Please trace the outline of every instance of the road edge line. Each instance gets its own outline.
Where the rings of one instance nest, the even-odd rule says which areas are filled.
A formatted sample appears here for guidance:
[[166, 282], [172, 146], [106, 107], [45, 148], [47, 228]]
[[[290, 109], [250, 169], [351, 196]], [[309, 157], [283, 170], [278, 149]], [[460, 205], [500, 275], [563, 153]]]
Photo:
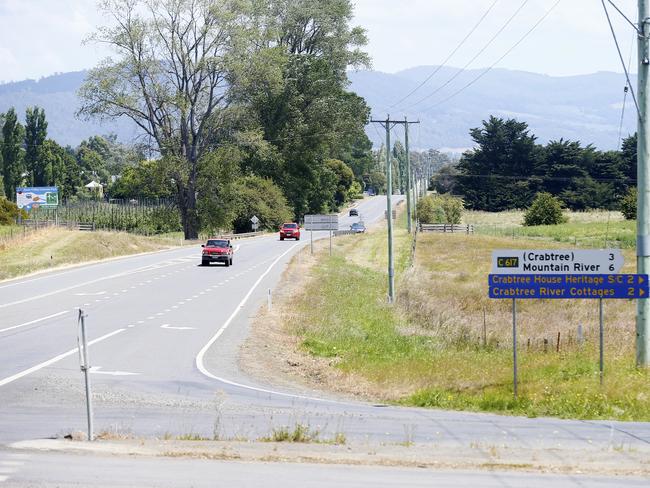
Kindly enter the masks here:
[[226, 321], [199, 352], [196, 357], [195, 362], [197, 368], [203, 375], [207, 377], [229, 385], [257, 392], [317, 402], [328, 403], [332, 403], [344, 405], [355, 405], [354, 403], [334, 400], [281, 392], [252, 386], [239, 383], [214, 375], [204, 366], [204, 356], [209, 349], [217, 340], [229, 326], [244, 306], [256, 288], [276, 264], [286, 255], [301, 243], [295, 243], [292, 247], [276, 258], [254, 284]]

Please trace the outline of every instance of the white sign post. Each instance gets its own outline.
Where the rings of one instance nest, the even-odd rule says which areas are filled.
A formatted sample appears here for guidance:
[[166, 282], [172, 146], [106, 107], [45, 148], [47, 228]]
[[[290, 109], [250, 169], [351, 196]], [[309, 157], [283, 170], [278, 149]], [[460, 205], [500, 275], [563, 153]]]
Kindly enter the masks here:
[[257, 216], [253, 215], [253, 216], [250, 220], [252, 224], [252, 227], [253, 231], [257, 231], [259, 222], [259, 220]]
[[325, 215], [305, 215], [304, 226], [305, 230], [309, 230], [311, 233], [311, 252], [313, 255], [313, 231], [328, 230], [330, 234], [330, 256], [332, 253], [332, 230], [338, 230], [339, 226], [338, 219], [338, 214], [327, 214]]

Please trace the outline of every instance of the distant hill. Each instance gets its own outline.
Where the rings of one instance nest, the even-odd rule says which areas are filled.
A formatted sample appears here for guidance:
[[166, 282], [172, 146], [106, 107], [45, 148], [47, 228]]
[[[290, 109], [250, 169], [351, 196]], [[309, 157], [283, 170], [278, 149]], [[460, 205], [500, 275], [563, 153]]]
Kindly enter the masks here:
[[30, 106], [38, 106], [44, 109], [48, 123], [48, 136], [62, 145], [76, 146], [83, 140], [93, 135], [116, 134], [121, 141], [128, 142], [132, 141], [137, 135], [134, 124], [125, 119], [103, 124], [96, 121], [83, 121], [74, 116], [79, 107], [79, 102], [76, 93], [85, 78], [87, 71], [58, 74], [40, 79], [0, 84], [0, 112], [5, 112], [11, 107], [15, 108], [22, 123], [24, 123], [25, 109]]
[[[393, 118], [403, 118], [405, 113], [411, 119], [419, 119], [422, 123], [412, 128], [411, 143], [414, 148], [442, 148], [459, 152], [472, 145], [468, 129], [480, 126], [482, 121], [491, 115], [516, 118], [529, 124], [531, 130], [542, 143], [559, 138], [578, 140], [585, 144], [591, 143], [600, 149], [615, 149], [618, 143], [618, 133], [625, 80], [622, 74], [603, 72], [583, 76], [555, 77], [525, 72], [500, 69], [492, 70], [474, 84], [446, 103], [427, 109], [474, 79], [481, 72], [472, 70], [461, 73], [454, 81], [416, 107], [406, 108], [442, 85], [459, 70], [443, 67], [427, 84], [399, 106], [388, 107], [413, 89], [434, 70], [435, 66], [422, 66], [391, 74], [372, 71], [350, 72], [351, 89], [366, 99], [373, 110], [373, 116], [383, 118], [389, 112]], [[130, 142], [138, 136], [134, 125], [127, 120], [118, 120], [105, 124], [77, 119], [74, 115], [80, 104], [75, 94], [87, 73], [82, 71], [52, 75], [37, 81], [29, 80], [0, 85], [0, 113], [13, 106], [24, 120], [25, 107], [37, 105], [45, 109], [49, 135], [63, 145], [75, 145], [92, 135], [115, 133], [121, 141]], [[636, 116], [631, 98], [628, 94], [623, 130], [623, 137], [636, 131]], [[381, 128], [368, 126], [367, 133], [377, 146], [385, 139]], [[394, 136], [402, 138], [402, 131], [396, 130]]]
[[[468, 130], [479, 125], [491, 115], [514, 118], [528, 123], [531, 130], [542, 143], [561, 138], [581, 141], [604, 150], [617, 148], [625, 79], [623, 74], [604, 72], [580, 76], [554, 77], [526, 72], [497, 69], [492, 70], [457, 96], [436, 107], [430, 107], [466, 85], [482, 71], [473, 69], [462, 73], [447, 86], [415, 107], [406, 108], [434, 91], [460, 70], [443, 67], [427, 84], [397, 107], [388, 107], [408, 93], [435, 70], [436, 66], [422, 66], [392, 74], [370, 71], [349, 73], [351, 89], [365, 98], [373, 110], [373, 117], [384, 118], [388, 112], [392, 118], [403, 118], [405, 113], [411, 119], [420, 119], [421, 125], [413, 127], [411, 134], [412, 146], [461, 149], [473, 146]], [[628, 92], [622, 136], [636, 132], [636, 115], [632, 98]], [[376, 145], [384, 141], [384, 134], [371, 129], [366, 132]], [[636, 76], [632, 81], [636, 90]], [[401, 139], [403, 131], [396, 131]]]

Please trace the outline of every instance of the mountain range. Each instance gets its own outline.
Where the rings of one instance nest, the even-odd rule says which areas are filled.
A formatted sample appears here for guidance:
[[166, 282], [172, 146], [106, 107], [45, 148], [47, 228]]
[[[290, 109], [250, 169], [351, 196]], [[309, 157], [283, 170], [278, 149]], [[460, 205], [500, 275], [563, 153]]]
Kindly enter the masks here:
[[[376, 71], [349, 72], [350, 89], [366, 99], [372, 110], [373, 118], [385, 119], [388, 113], [394, 119], [419, 120], [419, 124], [410, 128], [410, 143], [413, 148], [436, 148], [450, 152], [461, 152], [473, 145], [469, 131], [491, 115], [527, 122], [532, 133], [543, 143], [561, 138], [580, 141], [603, 150], [617, 149], [624, 96], [625, 78], [623, 74], [604, 72], [578, 76], [560, 77], [502, 69], [494, 69], [486, 73], [480, 70], [460, 70], [448, 67], [421, 66], [390, 74]], [[126, 120], [115, 120], [103, 123], [78, 119], [75, 114], [80, 104], [76, 92], [86, 76], [86, 71], [55, 74], [41, 79], [0, 84], [0, 113], [14, 106], [22, 117], [27, 106], [44, 107], [47, 116], [49, 136], [61, 144], [75, 146], [92, 135], [114, 133], [124, 142], [131, 142], [139, 135], [133, 124]], [[636, 130], [636, 111], [629, 92], [626, 99], [621, 135], [625, 137]], [[367, 133], [377, 148], [385, 139], [385, 131], [377, 124], [368, 124]], [[434, 72], [434, 76], [405, 100], [400, 101]], [[403, 140], [403, 131], [396, 128], [393, 132], [393, 139]], [[636, 88], [636, 78], [631, 81]]]

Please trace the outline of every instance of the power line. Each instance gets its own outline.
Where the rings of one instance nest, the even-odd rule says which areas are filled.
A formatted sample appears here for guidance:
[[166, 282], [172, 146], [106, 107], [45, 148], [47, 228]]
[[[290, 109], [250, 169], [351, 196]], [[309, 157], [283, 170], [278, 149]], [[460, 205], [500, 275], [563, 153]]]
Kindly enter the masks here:
[[439, 66], [437, 66], [433, 72], [417, 86], [406, 95], [392, 105], [388, 107], [390, 109], [396, 106], [408, 98], [428, 82], [431, 78], [437, 74], [463, 45], [476, 30], [498, 2], [498, 0], [494, 0], [492, 4], [485, 12], [478, 21], [456, 47]]
[[562, 0], [557, 0], [555, 4], [524, 34], [521, 38], [496, 61], [463, 87], [442, 100], [422, 110], [427, 111], [448, 101], [456, 96], [471, 86], [490, 71], [528, 37], [557, 6]]
[[626, 20], [634, 29], [638, 35], [642, 34], [639, 30], [637, 25], [626, 16], [620, 9], [612, 0], [608, 0], [608, 3]]
[[616, 34], [614, 29], [604, 0], [601, 0], [602, 5], [613, 37], [620, 60], [626, 76], [627, 82], [631, 92], [637, 112], [638, 118], [641, 123], [644, 123], [635, 94], [634, 90], [630, 81], [629, 73], [624, 61], [620, 48]]
[[[626, 104], [627, 94], [629, 90], [628, 84], [626, 80], [626, 84], [624, 88], [624, 94], [620, 121], [619, 125], [618, 140], [617, 148], [621, 149], [621, 140]], [[628, 63], [628, 70], [630, 69], [633, 49], [634, 44], [634, 40], [637, 35], [633, 33], [632, 39], [629, 52]]]
[[478, 52], [477, 54], [458, 71], [442, 85], [437, 88], [426, 96], [420, 99], [416, 102], [404, 108], [408, 109], [413, 107], [432, 97], [434, 95], [447, 86], [468, 68], [496, 39], [505, 29], [525, 6], [530, 0], [524, 0], [518, 8], [507, 20], [501, 27], [488, 41]]

